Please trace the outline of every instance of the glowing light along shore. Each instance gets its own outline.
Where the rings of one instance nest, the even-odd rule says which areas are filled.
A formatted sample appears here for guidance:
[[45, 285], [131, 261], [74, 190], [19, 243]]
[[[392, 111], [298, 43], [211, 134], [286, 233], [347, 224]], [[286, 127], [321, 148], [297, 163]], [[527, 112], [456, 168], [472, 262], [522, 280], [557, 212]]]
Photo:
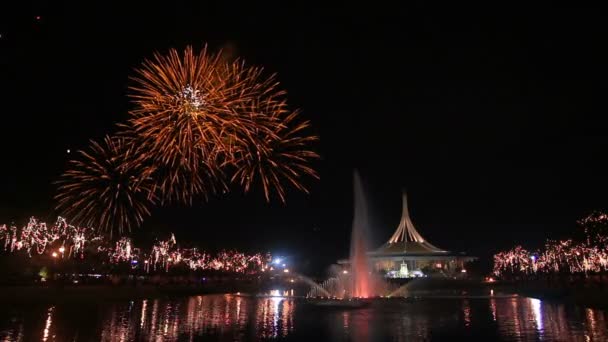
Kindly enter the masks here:
[[269, 268], [271, 254], [247, 254], [236, 251], [222, 251], [216, 254], [207, 253], [196, 248], [180, 248], [173, 234], [168, 240], [158, 240], [147, 253], [140, 248], [134, 246], [130, 238], [124, 237], [113, 243], [97, 233], [94, 229], [77, 227], [70, 224], [60, 216], [52, 226], [32, 217], [26, 225], [20, 228], [14, 226], [0, 225], [0, 245], [5, 252], [12, 253], [23, 251], [30, 257], [37, 255], [41, 256], [46, 255], [51, 258], [62, 260], [71, 258], [82, 259], [95, 255], [114, 264], [127, 263], [135, 267], [139, 265], [147, 272], [154, 271], [162, 271], [167, 272], [172, 267], [181, 265], [193, 270], [210, 270], [228, 272], [252, 274], [265, 271]]
[[572, 239], [558, 240], [547, 240], [543, 250], [529, 251], [521, 246], [517, 246], [509, 250], [500, 252], [494, 255], [494, 274], [498, 275], [511, 274], [566, 273], [596, 273], [608, 271], [608, 215], [604, 213], [595, 213], [577, 222], [583, 227], [585, 238], [581, 241], [576, 241]]

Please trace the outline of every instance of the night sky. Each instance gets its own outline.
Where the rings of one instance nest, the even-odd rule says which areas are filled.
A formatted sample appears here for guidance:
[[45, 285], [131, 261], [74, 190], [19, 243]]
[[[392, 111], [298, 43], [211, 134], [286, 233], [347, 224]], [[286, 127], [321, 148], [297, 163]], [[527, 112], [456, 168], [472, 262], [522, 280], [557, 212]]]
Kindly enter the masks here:
[[239, 248], [291, 256], [306, 272], [314, 272], [347, 255], [352, 214], [352, 173], [359, 168], [368, 196], [376, 245], [385, 242], [399, 221], [401, 190], [407, 188], [413, 220], [423, 236], [439, 247], [489, 258], [495, 250], [519, 243], [539, 248], [546, 237], [563, 238], [576, 230], [576, 220], [595, 209], [608, 209], [608, 145], [606, 107], [604, 100], [607, 26], [600, 10], [592, 8], [556, 8], [549, 4], [517, 11], [498, 9], [442, 9], [343, 4], [329, 7], [251, 5], [223, 2], [219, 6], [200, 1], [126, 7], [103, 2], [96, 5], [27, 2], [29, 7], [0, 10], [0, 223], [25, 222], [31, 214], [54, 221], [54, 184], [73, 152], [93, 140], [115, 132], [115, 124], [125, 120], [131, 106], [126, 95], [132, 70], [155, 51], [209, 44], [213, 49], [223, 48], [277, 74], [293, 108], [300, 108], [321, 139], [317, 149], [323, 158], [316, 165], [322, 180], [308, 180], [310, 195], [290, 192], [286, 204], [264, 202], [261, 191], [244, 194], [239, 190], [185, 207], [158, 208], [134, 235], [141, 240], [175, 231], [179, 243], [211, 248]]

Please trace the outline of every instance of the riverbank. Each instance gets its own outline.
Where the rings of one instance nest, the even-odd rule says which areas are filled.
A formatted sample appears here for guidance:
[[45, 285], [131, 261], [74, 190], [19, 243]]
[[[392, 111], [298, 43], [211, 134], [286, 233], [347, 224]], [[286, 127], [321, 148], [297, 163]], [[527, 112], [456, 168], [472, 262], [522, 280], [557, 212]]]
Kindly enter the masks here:
[[0, 287], [0, 303], [49, 303], [80, 302], [85, 301], [90, 302], [101, 301], [99, 302], [113, 301], [147, 299], [182, 296], [187, 296], [236, 292], [247, 292], [256, 290], [248, 286], [238, 286], [234, 284], [230, 285], [167, 285], [163, 286], [145, 285], [139, 285], [135, 286], [123, 285], [116, 286], [108, 285], [84, 285], [80, 286], [76, 285], [64, 286], [6, 286]]
[[484, 282], [477, 280], [458, 280], [434, 278], [423, 278], [414, 280], [405, 285], [410, 294], [428, 294], [438, 292], [450, 291], [463, 294], [478, 294], [480, 293], [489, 294], [492, 289], [492, 293], [514, 294], [525, 297], [537, 298], [543, 300], [563, 303], [597, 309], [608, 310], [608, 291], [605, 286], [598, 286], [594, 283], [549, 283], [545, 281], [503, 282]]
[[524, 283], [499, 283], [489, 286], [503, 292], [507, 292], [517, 294], [521, 296], [530, 297], [548, 301], [561, 302], [591, 308], [608, 310], [608, 292], [602, 288], [578, 286], [577, 287], [557, 286], [547, 286], [545, 283], [528, 282]]

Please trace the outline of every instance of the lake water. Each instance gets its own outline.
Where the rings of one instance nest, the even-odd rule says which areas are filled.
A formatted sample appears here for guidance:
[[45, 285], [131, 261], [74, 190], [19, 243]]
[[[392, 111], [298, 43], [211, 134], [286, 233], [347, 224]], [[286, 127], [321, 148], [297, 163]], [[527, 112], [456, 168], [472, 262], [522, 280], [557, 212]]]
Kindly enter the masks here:
[[0, 317], [0, 341], [177, 341], [218, 340], [223, 341], [273, 339], [304, 341], [420, 341], [460, 341], [464, 340], [485, 341], [608, 341], [607, 317], [604, 311], [583, 308], [522, 297], [506, 298], [427, 298], [409, 302], [394, 299], [379, 301], [367, 308], [346, 310], [317, 307], [301, 299], [261, 298], [226, 295], [206, 295], [173, 299], [155, 299], [126, 302], [87, 304], [67, 304], [20, 307], [4, 305]]

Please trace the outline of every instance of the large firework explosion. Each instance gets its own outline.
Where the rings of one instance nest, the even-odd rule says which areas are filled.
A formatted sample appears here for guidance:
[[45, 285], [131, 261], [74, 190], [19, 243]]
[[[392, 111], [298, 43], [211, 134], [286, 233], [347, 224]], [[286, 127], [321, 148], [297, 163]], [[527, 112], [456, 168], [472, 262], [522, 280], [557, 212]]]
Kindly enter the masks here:
[[154, 203], [154, 190], [150, 176], [154, 170], [142, 161], [142, 155], [128, 137], [110, 137], [106, 136], [101, 143], [92, 141], [88, 149], [77, 151], [78, 157], [70, 161], [68, 169], [61, 177], [59, 181], [59, 192], [55, 197], [58, 203], [56, 207], [69, 216], [77, 224], [85, 226], [94, 226], [111, 234], [115, 231], [122, 232], [140, 225], [145, 217], [150, 214], [149, 207]]
[[[65, 215], [75, 215], [74, 220], [91, 225], [97, 224], [103, 229], [122, 231], [141, 224], [152, 198], [157, 199], [160, 204], [175, 202], [190, 204], [196, 197], [205, 197], [218, 191], [227, 191], [229, 182], [241, 185], [246, 192], [255, 184], [261, 184], [267, 201], [274, 192], [285, 203], [285, 186], [290, 185], [301, 191], [307, 191], [301, 180], [304, 175], [318, 177], [309, 162], [319, 156], [309, 147], [318, 137], [306, 134], [310, 122], [299, 119], [299, 111], [289, 111], [286, 103], [285, 92], [279, 89], [275, 76], [265, 77], [261, 68], [247, 66], [241, 59], [231, 62], [217, 54], [209, 53], [207, 47], [196, 53], [190, 46], [181, 53], [172, 48], [167, 54], [156, 54], [136, 69], [129, 95], [134, 105], [126, 124], [122, 125], [117, 142], [133, 144], [129, 149], [121, 146], [120, 150], [130, 152], [112, 160], [120, 160], [122, 166], [117, 166], [108, 159], [107, 163], [123, 172], [100, 178], [103, 160], [95, 160], [84, 152], [85, 161], [73, 161], [60, 182], [59, 207]], [[124, 172], [129, 174], [129, 186], [122, 185]], [[108, 138], [106, 145], [115, 155], [112, 144], [113, 139]], [[99, 145], [93, 144], [93, 151], [103, 150]], [[123, 217], [111, 222], [116, 214]], [[110, 173], [111, 166], [102, 168]], [[113, 197], [98, 199], [113, 193]], [[129, 205], [135, 207], [133, 211], [127, 210]], [[84, 196], [80, 192], [84, 189], [88, 189]], [[147, 201], [137, 201], [141, 196]]]
[[298, 112], [290, 112], [287, 108], [284, 91], [279, 90], [274, 76], [263, 77], [261, 68], [249, 67], [242, 61], [228, 62], [204, 49], [197, 55], [189, 46], [182, 54], [172, 49], [167, 55], [155, 54], [154, 59], [145, 61], [133, 79], [136, 83], [131, 89], [130, 95], [137, 107], [130, 113], [129, 126], [152, 158], [162, 176], [156, 177], [161, 200], [177, 200], [190, 204], [194, 196], [225, 188], [224, 173], [236, 170], [230, 179], [248, 190], [257, 178], [264, 189], [265, 198], [269, 201], [271, 192], [275, 192], [281, 200], [285, 202], [285, 192], [283, 182], [288, 182], [300, 190], [305, 190], [300, 178], [305, 174], [316, 176], [314, 170], [308, 166], [310, 160], [318, 156], [307, 146], [317, 138], [304, 135], [304, 130], [309, 126], [308, 122], [298, 122]]

